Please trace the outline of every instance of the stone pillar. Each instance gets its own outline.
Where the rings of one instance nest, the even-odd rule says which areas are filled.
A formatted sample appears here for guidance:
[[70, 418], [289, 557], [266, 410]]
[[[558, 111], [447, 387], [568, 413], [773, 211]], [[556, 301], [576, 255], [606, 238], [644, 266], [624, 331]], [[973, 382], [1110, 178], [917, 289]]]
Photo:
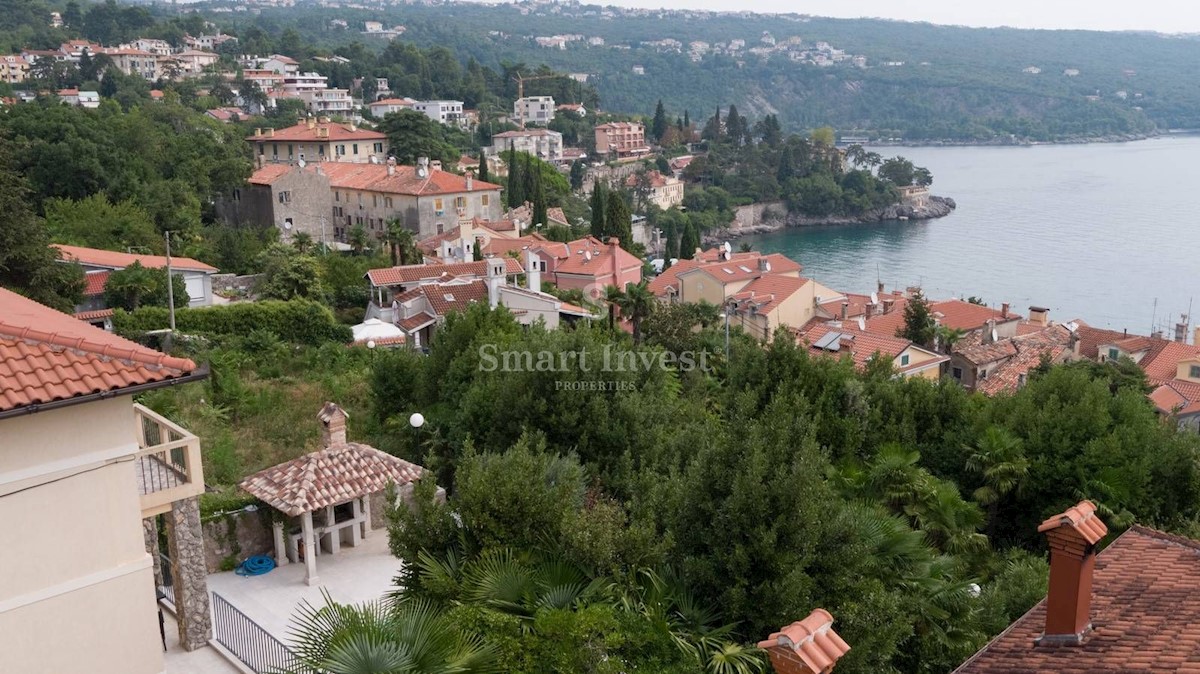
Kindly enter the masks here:
[[274, 545], [276, 561], [277, 566], [286, 565], [289, 561], [285, 540], [284, 526], [282, 522], [276, 521], [272, 525], [273, 531]]
[[167, 525], [169, 552], [174, 588], [177, 620], [181, 645], [189, 651], [204, 647], [212, 637], [210, 602], [206, 580], [206, 568], [202, 530], [197, 496], [172, 503], [172, 509], [164, 515]]
[[310, 587], [319, 583], [316, 567], [316, 562], [318, 543], [314, 535], [312, 512], [305, 512], [302, 517], [302, 533], [304, 562], [306, 567], [305, 580]]
[[160, 554], [157, 521], [157, 517], [143, 518], [143, 530], [145, 546], [147, 552], [151, 557], [155, 584], [156, 588], [164, 586], [164, 580]]

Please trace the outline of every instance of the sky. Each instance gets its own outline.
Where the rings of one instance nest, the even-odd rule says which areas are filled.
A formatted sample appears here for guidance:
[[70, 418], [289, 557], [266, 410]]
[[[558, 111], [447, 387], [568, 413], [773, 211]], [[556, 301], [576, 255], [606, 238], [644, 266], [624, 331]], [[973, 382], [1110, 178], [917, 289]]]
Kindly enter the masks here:
[[1151, 30], [1174, 33], [1200, 32], [1200, 3], [1195, 0], [1142, 0], [1135, 2], [1108, 0], [852, 0], [848, 2], [801, 0], [758, 0], [750, 4], [739, 0], [596, 0], [601, 3], [632, 7], [681, 9], [685, 8], [734, 11], [747, 9], [758, 12], [789, 12], [846, 18], [875, 17], [946, 24], [986, 27], [1005, 26], [1024, 28], [1115, 30]]

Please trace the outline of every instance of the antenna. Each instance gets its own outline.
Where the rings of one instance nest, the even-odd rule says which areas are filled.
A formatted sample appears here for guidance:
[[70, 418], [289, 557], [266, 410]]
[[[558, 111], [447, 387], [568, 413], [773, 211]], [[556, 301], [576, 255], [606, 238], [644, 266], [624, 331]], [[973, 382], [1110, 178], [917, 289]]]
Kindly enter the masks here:
[[1155, 330], [1156, 320], [1157, 302], [1157, 298], [1154, 298], [1152, 312], [1151, 331], [1152, 335]]

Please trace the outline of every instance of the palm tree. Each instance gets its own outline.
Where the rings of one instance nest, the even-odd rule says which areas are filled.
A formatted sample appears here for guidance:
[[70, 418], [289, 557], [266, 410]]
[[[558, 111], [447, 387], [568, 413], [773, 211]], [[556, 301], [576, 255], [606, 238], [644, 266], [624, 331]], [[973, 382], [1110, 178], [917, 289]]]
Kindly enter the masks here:
[[973, 447], [968, 448], [970, 453], [966, 463], [967, 469], [982, 477], [984, 484], [973, 492], [973, 498], [988, 509], [988, 528], [989, 536], [993, 535], [996, 515], [1000, 500], [1005, 496], [1021, 488], [1028, 473], [1029, 462], [1025, 455], [1021, 440], [1000, 427], [989, 426]]
[[369, 238], [365, 228], [360, 224], [352, 228], [349, 233], [349, 242], [355, 254], [358, 255], [362, 254], [369, 244]]
[[637, 284], [628, 284], [623, 291], [611, 286], [607, 290], [606, 299], [620, 309], [622, 317], [629, 319], [632, 325], [634, 344], [640, 344], [642, 340], [641, 327], [642, 321], [651, 315], [657, 304], [657, 299], [648, 289], [648, 281], [644, 280]]
[[405, 264], [415, 264], [420, 262], [419, 252], [416, 248], [414, 233], [398, 220], [388, 220], [385, 238], [390, 250], [393, 266], [399, 266]]
[[467, 632], [429, 603], [417, 600], [397, 601], [382, 600], [356, 605], [344, 605], [333, 602], [327, 592], [323, 591], [325, 605], [318, 608], [304, 601], [292, 619], [291, 646], [296, 662], [286, 670], [287, 674], [480, 674], [496, 672], [496, 651], [476, 634]]
[[935, 329], [935, 340], [942, 351], [947, 354], [950, 354], [954, 345], [964, 337], [966, 333], [962, 330], [948, 327], [949, 326], [939, 325]]
[[298, 232], [293, 236], [292, 245], [300, 254], [306, 254], [313, 244], [313, 240], [311, 234], [304, 232]]

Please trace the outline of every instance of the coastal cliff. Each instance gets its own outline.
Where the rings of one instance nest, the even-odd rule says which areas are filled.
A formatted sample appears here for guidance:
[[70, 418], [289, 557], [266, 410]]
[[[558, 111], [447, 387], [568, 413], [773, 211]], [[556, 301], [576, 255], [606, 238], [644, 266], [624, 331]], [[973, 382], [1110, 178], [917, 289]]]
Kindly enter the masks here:
[[845, 225], [865, 224], [904, 219], [915, 221], [939, 218], [950, 214], [956, 207], [955, 201], [949, 197], [929, 196], [916, 203], [905, 201], [882, 208], [872, 209], [856, 216], [808, 216], [788, 212], [783, 202], [758, 203], [736, 208], [734, 221], [728, 227], [703, 236], [705, 243], [715, 243], [742, 236], [778, 231], [790, 227]]

